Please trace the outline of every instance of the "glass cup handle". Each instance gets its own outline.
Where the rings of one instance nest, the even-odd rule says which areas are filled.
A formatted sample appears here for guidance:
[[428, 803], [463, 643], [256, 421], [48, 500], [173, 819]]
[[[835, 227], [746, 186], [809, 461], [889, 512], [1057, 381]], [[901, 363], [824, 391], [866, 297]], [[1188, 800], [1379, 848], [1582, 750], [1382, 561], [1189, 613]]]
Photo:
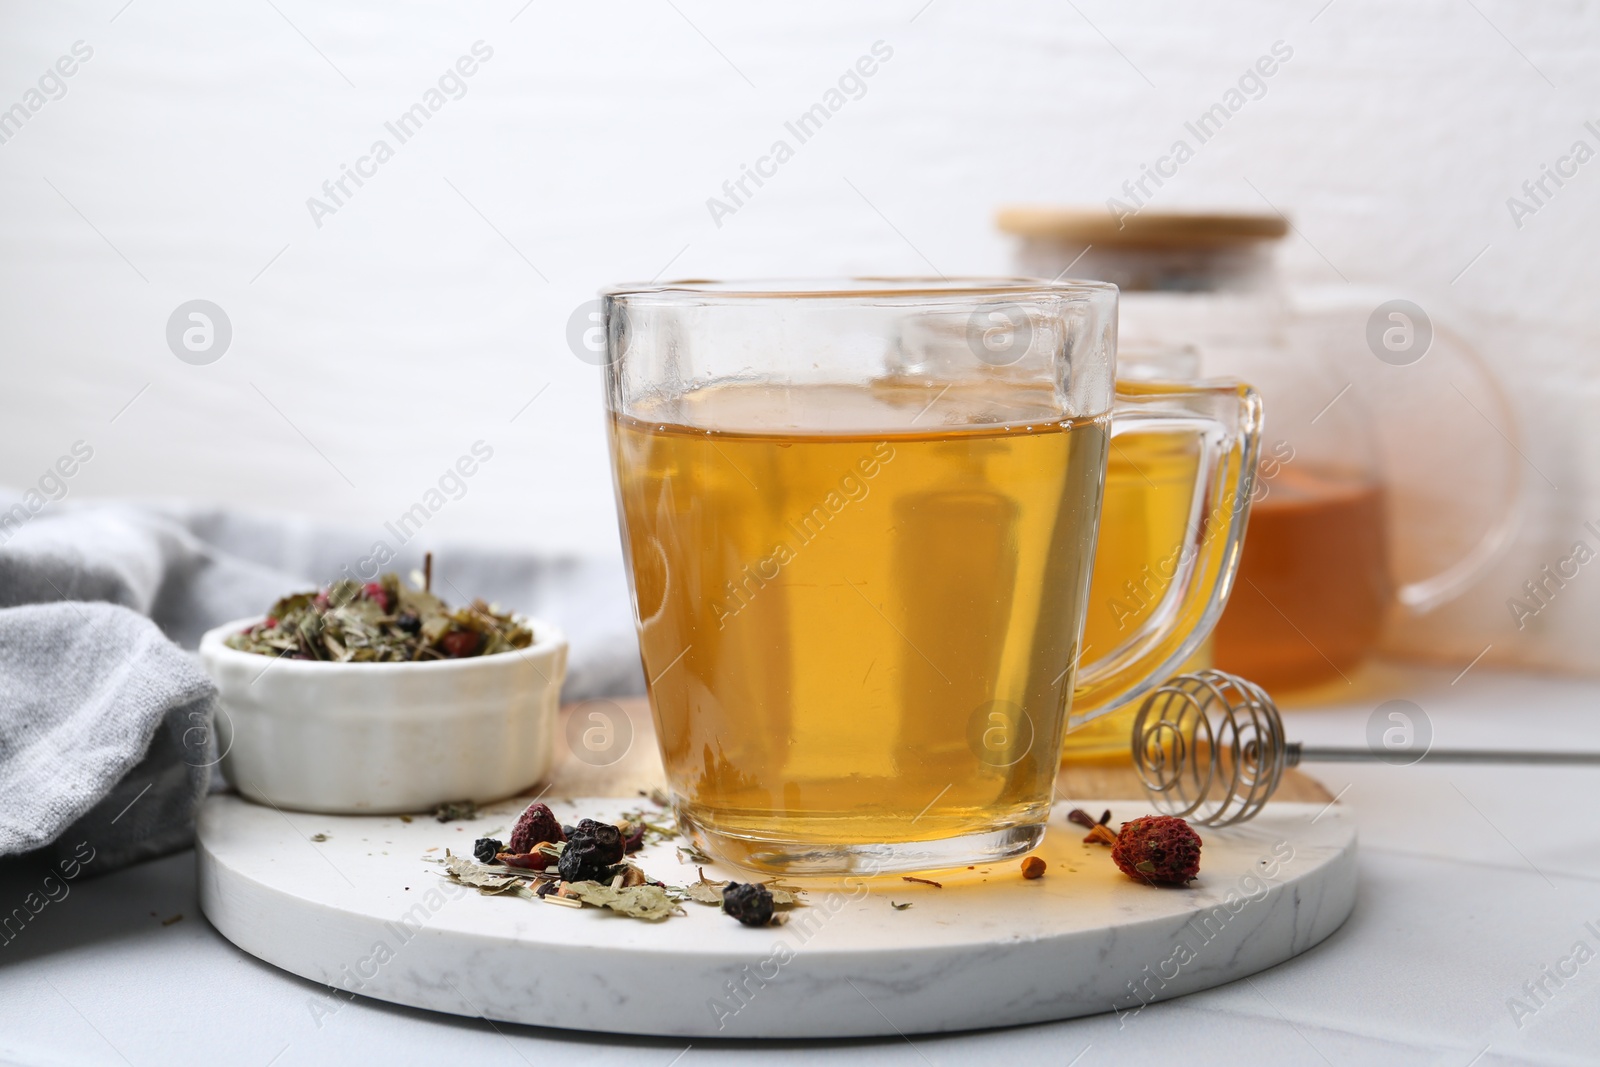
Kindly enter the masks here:
[[1075, 727], [1111, 711], [1162, 683], [1199, 649], [1220, 617], [1237, 572], [1255, 483], [1262, 424], [1261, 397], [1246, 384], [1228, 383], [1204, 387], [1151, 385], [1120, 393], [1113, 408], [1110, 446], [1115, 449], [1117, 437], [1132, 433], [1191, 433], [1200, 440], [1200, 454], [1179, 561], [1161, 599], [1140, 629], [1119, 647], [1078, 668], [1070, 725]]
[[[1461, 594], [1482, 575], [1520, 531], [1526, 509], [1518, 506], [1526, 485], [1522, 462], [1510, 466], [1511, 475], [1501, 495], [1502, 505], [1500, 516], [1467, 553], [1435, 575], [1407, 583], [1397, 591], [1397, 599], [1410, 615], [1424, 615]], [[1474, 346], [1445, 324], [1435, 320], [1432, 325], [1437, 339], [1446, 339], [1474, 369], [1492, 395], [1496, 410], [1491, 425], [1505, 427], [1503, 435], [1512, 449], [1521, 454], [1522, 434], [1511, 403], [1500, 381]]]

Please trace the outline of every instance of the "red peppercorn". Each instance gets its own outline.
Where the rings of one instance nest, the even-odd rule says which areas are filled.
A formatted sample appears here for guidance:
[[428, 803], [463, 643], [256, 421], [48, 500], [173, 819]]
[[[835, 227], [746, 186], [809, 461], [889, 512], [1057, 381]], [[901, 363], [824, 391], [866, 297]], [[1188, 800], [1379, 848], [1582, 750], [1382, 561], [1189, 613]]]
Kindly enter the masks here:
[[1182, 886], [1198, 875], [1200, 866], [1201, 838], [1184, 820], [1171, 816], [1147, 816], [1124, 823], [1111, 852], [1114, 862], [1129, 877], [1153, 885]]

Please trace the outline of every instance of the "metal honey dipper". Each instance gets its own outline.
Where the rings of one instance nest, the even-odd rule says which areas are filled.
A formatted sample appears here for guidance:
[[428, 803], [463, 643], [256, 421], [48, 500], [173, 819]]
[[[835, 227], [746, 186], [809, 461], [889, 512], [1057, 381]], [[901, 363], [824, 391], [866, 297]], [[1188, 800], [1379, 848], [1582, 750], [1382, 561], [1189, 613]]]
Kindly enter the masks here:
[[[1211, 827], [1229, 826], [1255, 817], [1275, 792], [1285, 771], [1303, 762], [1381, 762], [1383, 755], [1368, 748], [1307, 746], [1286, 740], [1281, 714], [1268, 694], [1254, 683], [1222, 671], [1209, 669], [1175, 676], [1153, 692], [1141, 703], [1132, 731], [1132, 761], [1151, 801], [1160, 811]], [[1427, 749], [1418, 761], [1463, 763], [1600, 764], [1600, 753], [1479, 749]]]

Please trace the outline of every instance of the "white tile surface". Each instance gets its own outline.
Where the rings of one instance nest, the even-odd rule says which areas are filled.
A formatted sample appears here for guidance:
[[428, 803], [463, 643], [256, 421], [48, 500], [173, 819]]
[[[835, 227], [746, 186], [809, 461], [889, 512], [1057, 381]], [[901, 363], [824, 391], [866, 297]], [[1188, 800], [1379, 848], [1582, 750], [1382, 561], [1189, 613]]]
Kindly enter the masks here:
[[[1480, 1064], [1587, 1064], [1600, 1060], [1600, 959], [1592, 961], [1517, 1030], [1506, 1001], [1571, 950], [1589, 920], [1600, 926], [1600, 892], [1590, 844], [1568, 850], [1565, 841], [1593, 842], [1586, 812], [1600, 788], [1595, 772], [1568, 772], [1558, 800], [1532, 795], [1538, 779], [1513, 779], [1496, 769], [1465, 769], [1452, 780], [1511, 835], [1549, 881], [1519, 856], [1439, 778], [1388, 767], [1361, 771], [1356, 805], [1362, 825], [1361, 894], [1350, 922], [1320, 948], [1252, 979], [1148, 1009], [1122, 1026], [1111, 1016], [987, 1033], [837, 1043], [756, 1045], [697, 1041], [679, 1064], [747, 1062], [756, 1050], [771, 1063], [959, 1064], [993, 1062], [1093, 1064], [1169, 1060], [1198, 1064], [1468, 1064], [1487, 1046]], [[99, 881], [82, 882], [0, 952], [0, 1056], [26, 1063], [90, 1064], [117, 1060], [99, 1029], [131, 1063], [267, 1063], [281, 1051], [278, 1065], [359, 1061], [434, 1062], [453, 1056], [624, 1064], [667, 1064], [690, 1043], [589, 1037], [452, 1018], [357, 999], [317, 1027], [311, 1011], [322, 990], [234, 950], [196, 914], [192, 857], [186, 853]], [[1514, 696], [1525, 720], [1541, 731], [1547, 721], [1569, 742], [1600, 748], [1600, 685], [1474, 670], [1451, 690], [1449, 672], [1383, 674], [1384, 698], [1404, 694], [1426, 705], [1436, 722], [1461, 723], [1464, 742], [1510, 735], [1501, 701]], [[1357, 743], [1375, 699], [1290, 717], [1325, 740]], [[8, 871], [2, 899], [17, 899], [29, 883]], [[185, 919], [164, 929], [158, 921], [179, 911]], [[1458, 837], [1466, 859], [1451, 858]]]

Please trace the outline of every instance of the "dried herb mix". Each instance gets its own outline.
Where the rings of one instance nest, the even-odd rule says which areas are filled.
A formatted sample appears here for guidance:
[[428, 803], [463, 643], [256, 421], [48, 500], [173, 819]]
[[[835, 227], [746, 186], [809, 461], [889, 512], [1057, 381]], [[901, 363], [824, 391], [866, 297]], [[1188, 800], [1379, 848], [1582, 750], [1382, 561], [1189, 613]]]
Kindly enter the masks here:
[[588, 819], [563, 827], [547, 805], [535, 801], [519, 816], [508, 844], [494, 838], [477, 838], [472, 848], [476, 862], [446, 851], [443, 863], [447, 876], [486, 895], [519, 895], [571, 908], [597, 905], [623, 916], [655, 922], [684, 913], [680, 903], [687, 900], [717, 906], [745, 925], [766, 925], [773, 921], [774, 909], [801, 904], [798, 888], [777, 883], [745, 884], [709, 880], [702, 871], [697, 882], [686, 887], [669, 885], [650, 878], [625, 856], [643, 846], [647, 832], [664, 841], [677, 836], [677, 827], [644, 821], [644, 811], [624, 814], [625, 825]]
[[512, 615], [478, 598], [469, 606], [453, 610], [429, 590], [408, 587], [397, 574], [389, 573], [370, 583], [341, 578], [322, 591], [293, 593], [274, 603], [265, 620], [227, 638], [226, 645], [237, 650], [274, 657], [335, 662], [410, 662], [477, 657], [525, 649], [534, 643], [534, 633]]

